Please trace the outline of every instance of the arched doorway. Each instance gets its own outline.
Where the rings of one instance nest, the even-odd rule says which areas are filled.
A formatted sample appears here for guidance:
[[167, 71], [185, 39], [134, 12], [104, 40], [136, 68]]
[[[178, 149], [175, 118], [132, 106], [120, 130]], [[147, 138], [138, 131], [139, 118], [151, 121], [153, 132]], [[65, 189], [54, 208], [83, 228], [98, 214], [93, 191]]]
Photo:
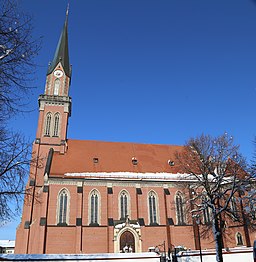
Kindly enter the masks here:
[[123, 233], [122, 234], [120, 238], [120, 250], [123, 251], [124, 251], [124, 249], [127, 245], [128, 249], [127, 252], [136, 252], [135, 247], [135, 240], [133, 235], [130, 231], [126, 231]]

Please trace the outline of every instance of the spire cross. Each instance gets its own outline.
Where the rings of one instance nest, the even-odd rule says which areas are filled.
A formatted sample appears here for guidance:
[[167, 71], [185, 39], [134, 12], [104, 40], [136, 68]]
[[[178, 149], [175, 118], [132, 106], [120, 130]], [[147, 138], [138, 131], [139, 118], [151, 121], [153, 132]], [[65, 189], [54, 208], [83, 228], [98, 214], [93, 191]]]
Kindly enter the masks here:
[[69, 3], [67, 4], [66, 17], [68, 17], [69, 9]]

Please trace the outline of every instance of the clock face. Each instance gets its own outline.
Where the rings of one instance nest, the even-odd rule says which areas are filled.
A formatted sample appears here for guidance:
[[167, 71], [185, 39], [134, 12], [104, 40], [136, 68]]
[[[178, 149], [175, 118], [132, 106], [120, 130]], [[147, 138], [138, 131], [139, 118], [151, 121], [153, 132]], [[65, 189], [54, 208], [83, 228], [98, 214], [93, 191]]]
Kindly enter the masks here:
[[54, 76], [59, 78], [63, 76], [63, 72], [60, 70], [55, 70], [54, 72]]

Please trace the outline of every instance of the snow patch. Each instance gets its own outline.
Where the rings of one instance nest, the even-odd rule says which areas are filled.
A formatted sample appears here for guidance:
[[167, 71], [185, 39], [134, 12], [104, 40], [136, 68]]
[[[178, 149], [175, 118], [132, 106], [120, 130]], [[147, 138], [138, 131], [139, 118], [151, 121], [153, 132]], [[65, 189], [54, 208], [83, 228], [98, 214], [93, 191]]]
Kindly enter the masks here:
[[178, 181], [183, 180], [187, 181], [191, 180], [192, 181], [197, 181], [195, 177], [193, 175], [176, 173], [178, 174], [168, 173], [142, 173], [122, 172], [106, 172], [94, 173], [88, 172], [85, 172], [81, 173], [66, 173], [63, 175], [70, 177], [84, 177], [94, 179], [100, 179], [104, 178], [113, 179], [122, 179], [143, 180], [159, 180]]

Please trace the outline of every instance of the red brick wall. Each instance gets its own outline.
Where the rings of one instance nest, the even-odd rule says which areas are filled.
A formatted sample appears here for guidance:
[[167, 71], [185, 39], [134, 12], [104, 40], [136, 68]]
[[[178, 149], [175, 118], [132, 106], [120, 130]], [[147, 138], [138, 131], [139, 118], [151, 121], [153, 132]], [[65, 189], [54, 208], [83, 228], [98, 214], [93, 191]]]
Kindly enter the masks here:
[[[26, 253], [27, 244], [29, 253], [69, 253], [89, 253], [114, 252], [114, 238], [113, 227], [108, 227], [108, 218], [119, 219], [119, 203], [118, 205], [119, 192], [124, 189], [129, 192], [131, 203], [131, 215], [130, 219], [137, 220], [137, 208], [139, 211], [139, 217], [144, 219], [146, 227], [141, 226], [141, 235], [142, 251], [148, 251], [149, 247], [161, 244], [165, 241], [166, 251], [168, 248], [168, 242], [172, 245], [177, 246], [181, 245], [191, 249], [195, 249], [195, 244], [192, 225], [182, 226], [173, 225], [169, 227], [171, 236], [168, 241], [168, 233], [166, 225], [166, 218], [164, 196], [164, 191], [162, 187], [152, 186], [142, 186], [142, 195], [138, 195], [138, 208], [136, 204], [136, 187], [125, 186], [113, 186], [113, 195], [107, 193], [107, 182], [103, 185], [87, 186], [83, 186], [83, 193], [77, 193], [77, 184], [73, 180], [71, 185], [50, 184], [48, 193], [43, 191], [42, 187], [37, 187], [39, 201], [34, 203], [33, 209], [29, 206], [24, 205], [24, 210], [22, 223], [17, 232], [16, 253]], [[67, 188], [70, 194], [69, 217], [69, 222], [67, 227], [61, 227], [56, 225], [57, 221], [57, 200], [58, 194], [62, 188]], [[89, 226], [89, 195], [92, 189], [97, 189], [100, 194], [100, 215], [100, 227], [93, 227]], [[159, 206], [158, 208], [160, 221], [158, 226], [149, 226], [148, 215], [148, 192], [153, 189], [157, 194]], [[245, 244], [245, 238], [243, 228], [232, 227], [225, 229], [225, 236], [224, 243], [226, 247], [232, 247], [236, 246], [235, 234], [239, 231], [242, 235]], [[176, 218], [174, 198], [177, 189], [170, 188], [170, 195], [166, 195], [167, 205], [167, 217], [172, 217], [175, 224]], [[214, 248], [214, 244], [212, 234], [210, 233], [204, 237], [201, 237], [201, 243], [202, 249], [209, 248]], [[30, 211], [33, 210], [32, 221], [29, 229], [24, 229], [24, 221], [28, 220]], [[47, 217], [47, 231], [45, 226], [40, 226], [40, 217]], [[82, 217], [82, 222], [83, 226], [76, 226], [76, 218]], [[255, 238], [255, 233], [251, 231], [251, 243]], [[201, 232], [203, 231], [204, 225], [199, 225]]]

